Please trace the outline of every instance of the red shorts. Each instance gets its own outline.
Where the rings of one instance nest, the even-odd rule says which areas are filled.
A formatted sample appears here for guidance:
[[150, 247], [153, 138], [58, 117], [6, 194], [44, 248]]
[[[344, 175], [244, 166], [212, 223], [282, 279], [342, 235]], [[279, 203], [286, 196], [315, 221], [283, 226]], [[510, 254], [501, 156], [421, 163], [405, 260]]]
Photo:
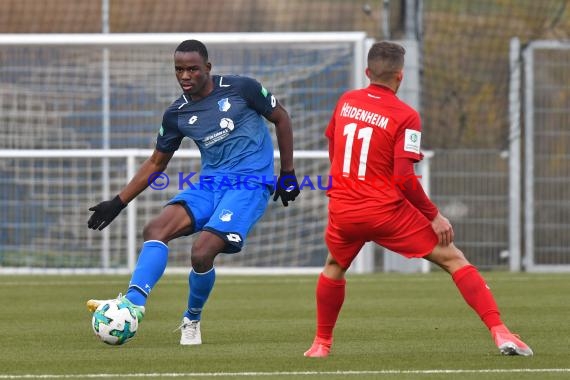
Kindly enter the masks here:
[[409, 258], [421, 258], [432, 252], [434, 248], [438, 243], [438, 238], [431, 226], [430, 222], [420, 211], [404, 200], [401, 204], [388, 211], [379, 211], [375, 208], [366, 208], [359, 211], [352, 209], [349, 213], [345, 212], [346, 208], [338, 200], [337, 207], [332, 199], [329, 208], [329, 218], [327, 227], [325, 231], [325, 240], [330, 253], [342, 268], [347, 269], [366, 242], [372, 241], [387, 249]]

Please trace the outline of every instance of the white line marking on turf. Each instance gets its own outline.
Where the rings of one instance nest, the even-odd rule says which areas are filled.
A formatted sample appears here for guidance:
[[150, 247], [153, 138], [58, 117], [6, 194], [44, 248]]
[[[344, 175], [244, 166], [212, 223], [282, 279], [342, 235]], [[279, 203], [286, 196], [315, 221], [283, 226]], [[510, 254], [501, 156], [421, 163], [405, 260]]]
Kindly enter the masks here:
[[570, 373], [570, 368], [544, 368], [536, 369], [520, 368], [518, 369], [449, 369], [417, 370], [403, 370], [337, 371], [317, 371], [263, 372], [223, 372], [169, 373], [131, 373], [103, 374], [75, 374], [71, 375], [61, 374], [40, 374], [4, 375], [0, 374], [0, 379], [65, 379], [72, 378], [76, 379], [85, 378], [92, 378], [133, 377], [137, 378], [144, 377], [224, 377], [260, 377], [283, 376], [311, 376], [334, 375], [360, 376], [361, 375], [404, 375], [415, 374], [419, 375], [426, 374], [472, 374], [495, 373], [499, 374], [510, 373]]
[[[111, 277], [102, 276], [98, 279], [92, 278], [88, 280], [74, 280], [75, 275], [65, 275], [68, 280], [62, 281], [47, 279], [44, 281], [19, 281], [12, 279], [2, 279], [0, 276], [0, 286], [6, 287], [11, 286], [19, 287], [24, 285], [29, 287], [34, 286], [42, 287], [49, 286], [62, 286], [66, 287], [77, 286], [98, 285], [103, 284], [124, 286], [128, 281], [128, 277], [124, 277], [126, 280], [118, 280]], [[279, 275], [273, 276], [255, 276], [251, 277], [234, 275], [229, 276], [224, 275], [217, 278], [217, 284], [222, 285], [249, 284], [284, 284], [291, 283], [295, 284], [308, 283], [315, 284], [317, 276], [297, 275], [292, 275], [289, 277]], [[443, 279], [447, 280], [446, 276], [432, 276], [428, 275], [420, 277], [384, 277], [381, 275], [371, 278], [353, 277], [347, 279], [352, 283], [417, 283], [436, 282]], [[503, 281], [514, 282], [516, 281], [525, 282], [530, 280], [535, 281], [552, 281], [552, 278], [530, 277], [516, 276], [505, 278], [493, 278], [491, 282], [496, 283]], [[170, 285], [187, 284], [187, 278], [179, 280], [170, 275], [170, 279], [162, 280]]]

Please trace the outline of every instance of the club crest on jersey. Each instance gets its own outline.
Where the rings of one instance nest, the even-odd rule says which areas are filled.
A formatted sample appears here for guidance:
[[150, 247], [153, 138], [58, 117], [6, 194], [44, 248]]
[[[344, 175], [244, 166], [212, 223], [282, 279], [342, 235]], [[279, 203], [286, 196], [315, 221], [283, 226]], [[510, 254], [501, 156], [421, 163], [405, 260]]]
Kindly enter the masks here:
[[233, 215], [233, 212], [229, 210], [225, 209], [223, 209], [219, 216], [219, 219], [224, 222], [230, 222]]
[[223, 112], [227, 112], [231, 107], [231, 105], [228, 98], [225, 98], [218, 101], [219, 110]]

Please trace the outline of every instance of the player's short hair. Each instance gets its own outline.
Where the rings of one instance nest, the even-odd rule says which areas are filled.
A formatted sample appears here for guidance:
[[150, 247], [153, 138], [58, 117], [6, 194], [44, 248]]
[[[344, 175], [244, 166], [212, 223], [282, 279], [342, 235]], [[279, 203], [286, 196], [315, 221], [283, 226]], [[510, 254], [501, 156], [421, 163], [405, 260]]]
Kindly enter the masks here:
[[404, 61], [405, 49], [399, 44], [387, 41], [381, 41], [373, 44], [368, 53], [367, 62], [372, 75], [377, 79], [383, 81], [388, 81], [392, 78], [394, 74], [399, 72], [403, 69]]
[[179, 44], [175, 51], [176, 52], [198, 52], [199, 54], [204, 60], [206, 63], [208, 60], [208, 52], [206, 47], [201, 41], [195, 40], [185, 40]]

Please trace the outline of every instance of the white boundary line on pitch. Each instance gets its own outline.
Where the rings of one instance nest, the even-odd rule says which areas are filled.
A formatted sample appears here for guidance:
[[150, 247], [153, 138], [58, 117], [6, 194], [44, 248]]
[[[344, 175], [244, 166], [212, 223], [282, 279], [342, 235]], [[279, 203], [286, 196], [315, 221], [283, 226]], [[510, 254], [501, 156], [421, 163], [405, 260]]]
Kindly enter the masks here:
[[[45, 281], [29, 281], [25, 282], [11, 279], [10, 280], [0, 279], [0, 286], [28, 286], [36, 286], [40, 287], [49, 286], [99, 285], [100, 284], [125, 286], [126, 281], [128, 284], [128, 276], [124, 280], [112, 279], [112, 275], [103, 275], [98, 278], [93, 277], [87, 280], [53, 281], [49, 280]], [[291, 275], [291, 277], [277, 276], [267, 276], [259, 277], [252, 275], [254, 278], [246, 276], [236, 275], [221, 275], [216, 281], [223, 285], [234, 284], [256, 284], [307, 283], [316, 283], [315, 276], [309, 276]], [[363, 278], [356, 276], [350, 276], [349, 281], [355, 283], [369, 283], [373, 282], [384, 283], [397, 283], [403, 281], [407, 283], [438, 281], [443, 277], [438, 278], [422, 275], [418, 277], [382, 277], [383, 273], [380, 273], [372, 278]], [[540, 278], [526, 277], [517, 275], [516, 277], [509, 277], [508, 279], [494, 278], [492, 281], [498, 283], [503, 281], [516, 282], [514, 281], [526, 282], [530, 280], [535, 281], [551, 281], [551, 279], [546, 277]], [[187, 275], [185, 279], [175, 280], [170, 279], [168, 284], [188, 284]], [[73, 279], [74, 275], [65, 275], [67, 279]]]
[[519, 369], [449, 369], [417, 370], [396, 370], [330, 371], [292, 371], [288, 372], [284, 371], [276, 372], [223, 372], [169, 373], [140, 373], [92, 374], [75, 374], [71, 375], [43, 374], [4, 375], [0, 374], [0, 379], [60, 379], [75, 378], [73, 379], [89, 378], [136, 377], [134, 378], [147, 377], [224, 377], [260, 377], [283, 376], [306, 376], [339, 375], [355, 376], [366, 375], [403, 375], [416, 374], [420, 375], [425, 374], [472, 374], [495, 373], [499, 374], [508, 373], [570, 373], [570, 368], [553, 368], [535, 369], [521, 368]]

